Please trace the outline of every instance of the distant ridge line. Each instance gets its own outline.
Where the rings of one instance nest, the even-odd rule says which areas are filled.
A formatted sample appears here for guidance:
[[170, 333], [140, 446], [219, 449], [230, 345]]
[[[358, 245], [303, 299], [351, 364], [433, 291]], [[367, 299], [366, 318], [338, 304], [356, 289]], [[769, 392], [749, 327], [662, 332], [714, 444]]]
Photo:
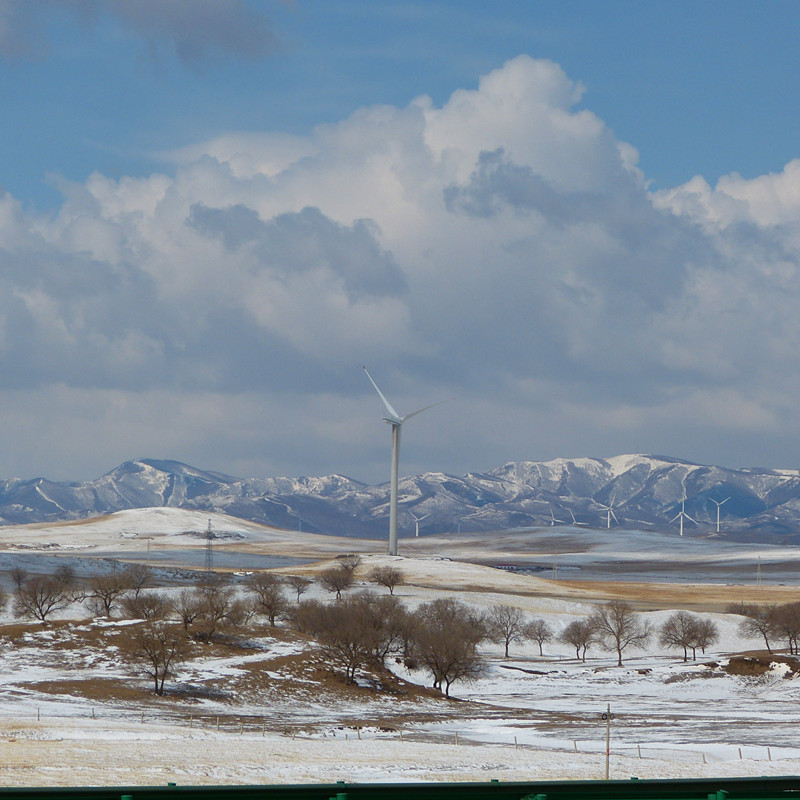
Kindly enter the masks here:
[[[607, 527], [607, 506], [612, 503], [619, 527], [678, 532], [673, 520], [685, 495], [685, 512], [698, 524], [685, 523], [685, 536], [716, 534], [716, 502], [728, 497], [720, 518], [720, 535], [737, 540], [800, 545], [800, 471], [795, 469], [733, 468], [699, 464], [665, 455], [623, 454], [604, 458], [587, 457], [511, 462], [491, 470], [458, 476], [432, 472], [400, 479], [399, 536], [415, 535], [415, 516], [420, 517], [419, 535], [452, 531], [493, 531], [530, 527], [549, 527], [574, 518], [576, 530]], [[388, 483], [372, 486], [346, 476], [241, 478], [167, 459], [142, 458], [125, 462], [97, 479], [81, 482], [12, 479], [0, 481], [0, 525], [80, 519], [132, 508], [169, 507], [221, 513], [284, 529], [358, 537], [385, 538], [388, 528]]]

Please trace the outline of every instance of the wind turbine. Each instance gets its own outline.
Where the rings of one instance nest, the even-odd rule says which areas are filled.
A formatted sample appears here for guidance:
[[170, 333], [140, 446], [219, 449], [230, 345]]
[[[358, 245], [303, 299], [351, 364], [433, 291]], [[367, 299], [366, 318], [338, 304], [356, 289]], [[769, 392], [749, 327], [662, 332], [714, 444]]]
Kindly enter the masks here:
[[716, 533], [720, 533], [720, 507], [729, 500], [732, 498], [728, 496], [725, 500], [721, 501], [717, 501], [712, 498], [708, 498], [717, 505]]
[[368, 372], [365, 366], [362, 367], [364, 371], [384, 404], [387, 414], [383, 419], [392, 429], [392, 446], [390, 484], [390, 506], [388, 554], [393, 556], [397, 555], [398, 489], [399, 452], [401, 427], [404, 422], [420, 413], [447, 401], [442, 401], [419, 409], [401, 417], [390, 404]]
[[571, 517], [572, 517], [572, 524], [575, 526], [584, 526], [588, 524], [589, 523], [584, 522], [580, 522], [576, 520], [574, 513], [571, 508], [569, 509]]
[[413, 512], [409, 511], [410, 516], [415, 520], [415, 538], [419, 536], [419, 522], [430, 516], [430, 514], [426, 514], [418, 518]]
[[551, 517], [550, 526], [552, 527], [556, 525], [558, 523], [565, 524], [565, 521], [555, 518], [552, 506], [550, 508], [551, 513]]
[[683, 535], [684, 518], [689, 520], [694, 523], [697, 524], [696, 520], [695, 520], [689, 515], [685, 512], [685, 496], [682, 500], [682, 505], [681, 510], [675, 517], [670, 520], [670, 523], [674, 522], [676, 519], [680, 519], [680, 536], [684, 536]]
[[620, 524], [614, 512], [613, 507], [614, 499], [612, 498], [609, 505], [597, 502], [599, 506], [607, 510], [607, 528], [610, 529], [611, 525], [611, 521], [612, 517], [617, 524]]

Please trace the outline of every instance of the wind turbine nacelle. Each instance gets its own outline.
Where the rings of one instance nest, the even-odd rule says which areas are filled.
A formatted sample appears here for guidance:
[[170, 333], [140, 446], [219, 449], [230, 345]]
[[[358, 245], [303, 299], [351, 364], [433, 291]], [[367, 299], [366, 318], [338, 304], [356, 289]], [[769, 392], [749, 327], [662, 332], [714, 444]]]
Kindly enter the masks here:
[[402, 420], [398, 418], [397, 419], [393, 419], [388, 417], [383, 417], [382, 420], [388, 424], [395, 426], [399, 426], [402, 424]]

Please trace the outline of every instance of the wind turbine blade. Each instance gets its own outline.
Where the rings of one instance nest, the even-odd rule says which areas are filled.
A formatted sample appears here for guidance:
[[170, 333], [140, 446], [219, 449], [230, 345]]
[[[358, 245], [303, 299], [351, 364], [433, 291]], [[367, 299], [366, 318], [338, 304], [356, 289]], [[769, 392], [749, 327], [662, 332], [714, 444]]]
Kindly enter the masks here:
[[687, 519], [691, 521], [696, 524], [698, 524], [689, 514], [685, 513], [682, 515]]
[[733, 499], [729, 496], [724, 500], [719, 503], [720, 506], [727, 502], [728, 500]]
[[362, 368], [381, 399], [389, 415], [388, 419], [395, 424], [401, 424], [403, 420], [391, 405], [387, 399], [383, 394], [367, 370], [364, 365]]
[[404, 422], [409, 419], [425, 411], [440, 405], [444, 403], [449, 402], [456, 398], [448, 398], [438, 402], [427, 406], [412, 412], [399, 419], [400, 419], [400, 422]]
[[619, 523], [619, 521], [617, 517], [613, 510], [613, 508], [610, 508], [609, 511], [614, 520], [618, 525]]
[[676, 516], [671, 519], [668, 524], [670, 524], [681, 517], [683, 513], [679, 512]]

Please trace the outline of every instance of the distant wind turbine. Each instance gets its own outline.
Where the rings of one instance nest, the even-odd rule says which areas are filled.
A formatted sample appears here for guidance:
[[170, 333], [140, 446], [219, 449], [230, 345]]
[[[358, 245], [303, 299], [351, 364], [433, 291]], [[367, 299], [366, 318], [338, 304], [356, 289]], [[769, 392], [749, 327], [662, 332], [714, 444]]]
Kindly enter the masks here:
[[729, 500], [732, 498], [728, 496], [725, 500], [721, 501], [717, 501], [712, 498], [710, 498], [717, 506], [716, 530], [716, 534], [720, 532], [720, 507]]
[[426, 514], [418, 518], [414, 513], [409, 511], [410, 516], [415, 520], [415, 538], [419, 536], [419, 523], [426, 518], [430, 516], [430, 514]]
[[385, 406], [387, 413], [382, 419], [392, 427], [392, 452], [391, 459], [389, 537], [388, 555], [397, 555], [398, 490], [399, 452], [401, 427], [404, 422], [420, 413], [447, 401], [442, 401], [419, 409], [401, 417], [395, 410], [380, 390], [364, 365], [363, 369]]
[[565, 524], [565, 522], [566, 521], [555, 518], [552, 506], [550, 508], [551, 513], [551, 517], [550, 526], [554, 526], [558, 523], [563, 524]]
[[607, 511], [607, 528], [610, 529], [611, 525], [611, 521], [612, 517], [617, 524], [619, 524], [618, 518], [616, 516], [613, 509], [614, 505], [614, 501], [613, 497], [608, 505], [598, 502], [598, 506], [599, 505]]
[[589, 523], [584, 522], [580, 522], [576, 520], [574, 513], [571, 509], [569, 509], [572, 520], [572, 524], [576, 526], [584, 526], [588, 524]]
[[681, 511], [673, 518], [669, 521], [671, 523], [678, 519], [680, 520], [680, 536], [683, 536], [684, 518], [689, 520], [694, 523], [697, 524], [696, 520], [695, 520], [689, 515], [685, 512], [685, 496], [682, 501]]

